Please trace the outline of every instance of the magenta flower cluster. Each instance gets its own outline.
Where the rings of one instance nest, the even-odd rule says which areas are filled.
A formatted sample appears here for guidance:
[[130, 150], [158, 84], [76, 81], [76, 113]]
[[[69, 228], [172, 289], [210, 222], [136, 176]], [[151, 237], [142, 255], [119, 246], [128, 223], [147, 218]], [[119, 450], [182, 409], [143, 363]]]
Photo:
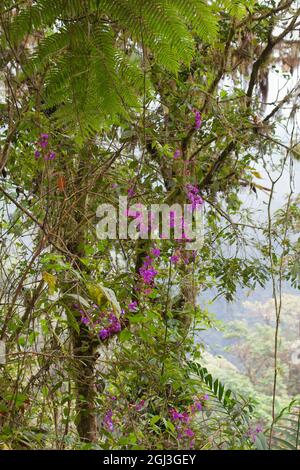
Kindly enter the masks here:
[[139, 412], [144, 408], [145, 404], [145, 400], [142, 400], [140, 401], [134, 405], [135, 410], [138, 412]]
[[128, 195], [128, 197], [132, 198], [133, 197], [136, 195], [136, 192], [133, 186], [129, 187], [127, 191]]
[[159, 257], [161, 253], [161, 250], [158, 248], [155, 247], [151, 249], [151, 254], [155, 257]]
[[149, 286], [153, 286], [155, 277], [158, 273], [154, 268], [152, 265], [154, 261], [150, 256], [147, 256], [144, 260], [142, 267], [139, 269], [139, 273], [143, 283]]
[[249, 427], [248, 431], [247, 432], [247, 436], [254, 442], [256, 441], [257, 435], [262, 432], [263, 432], [263, 428], [261, 424], [257, 424], [256, 426]]
[[186, 186], [187, 195], [188, 199], [192, 206], [193, 211], [194, 210], [196, 209], [204, 203], [204, 202], [200, 194], [199, 195], [199, 190], [196, 185], [188, 184]]
[[104, 328], [100, 329], [98, 335], [101, 340], [104, 340], [114, 335], [115, 334], [120, 332], [122, 328], [119, 320], [114, 313], [110, 313], [108, 316], [108, 324], [109, 325]]
[[[78, 304], [74, 304], [73, 307], [77, 310], [78, 310], [81, 316], [81, 322], [85, 325], [89, 325], [91, 323], [91, 319], [88, 313], [83, 310]], [[95, 307], [97, 307], [96, 305]]]
[[179, 412], [175, 408], [171, 408], [169, 411], [172, 420], [175, 424], [175, 428], [177, 432], [177, 439], [180, 440], [188, 439], [190, 448], [194, 448], [194, 439], [193, 439], [195, 435], [194, 431], [190, 428], [190, 423], [193, 417], [197, 412], [202, 411], [205, 403], [205, 401], [209, 399], [209, 395], [205, 395], [199, 399], [195, 400], [192, 405], [189, 406], [188, 411]]
[[177, 264], [180, 260], [180, 256], [173, 254], [175, 255], [171, 255], [170, 260], [171, 263], [173, 264]]
[[93, 306], [93, 311], [88, 312], [84, 310], [76, 303], [73, 307], [80, 312], [81, 318], [81, 322], [85, 325], [89, 327], [92, 331], [96, 333], [101, 340], [104, 340], [120, 332], [122, 328], [120, 321], [114, 313], [114, 312], [110, 310], [106, 311], [99, 311], [99, 307], [95, 304]]
[[195, 117], [195, 121], [194, 125], [196, 130], [198, 130], [201, 126], [202, 122], [201, 113], [197, 110], [192, 111], [194, 112]]
[[129, 312], [136, 312], [138, 308], [138, 303], [137, 301], [133, 301], [128, 304], [128, 308]]
[[[108, 408], [104, 415], [102, 420], [102, 424], [105, 430], [112, 433], [116, 430], [116, 417], [118, 416], [117, 401], [117, 397], [109, 393], [105, 393], [108, 400]], [[146, 409], [146, 402], [143, 398], [135, 403], [129, 404], [129, 409], [139, 413]], [[122, 418], [124, 419], [124, 414], [122, 414]]]
[[103, 425], [106, 430], [110, 432], [113, 432], [114, 430], [113, 415], [113, 413], [111, 409], [107, 411], [103, 419]]
[[179, 420], [180, 421], [184, 423], [189, 423], [189, 422], [191, 419], [190, 415], [186, 412], [181, 413], [179, 412], [175, 409], [170, 409], [170, 414], [173, 421]]
[[40, 136], [39, 140], [36, 145], [40, 148], [36, 149], [34, 153], [35, 158], [37, 159], [42, 156], [43, 156], [44, 160], [54, 160], [56, 156], [56, 154], [53, 150], [49, 149], [49, 134], [45, 133], [41, 133]]

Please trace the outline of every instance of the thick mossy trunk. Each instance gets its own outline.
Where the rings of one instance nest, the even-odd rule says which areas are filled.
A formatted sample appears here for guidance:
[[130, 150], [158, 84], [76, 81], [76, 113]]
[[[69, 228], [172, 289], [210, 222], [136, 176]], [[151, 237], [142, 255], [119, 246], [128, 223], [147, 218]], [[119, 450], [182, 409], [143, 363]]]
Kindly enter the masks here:
[[[76, 427], [81, 440], [85, 442], [96, 442], [98, 437], [97, 426], [97, 419], [95, 405], [96, 386], [95, 385], [95, 368], [97, 357], [96, 346], [86, 326], [77, 317], [78, 327], [78, 331], [72, 330], [72, 341], [74, 360], [74, 380], [76, 391]], [[84, 247], [86, 243], [88, 226], [81, 222], [88, 210], [88, 198], [86, 188], [91, 181], [86, 177], [87, 169], [86, 163], [89, 159], [88, 144], [80, 156], [80, 161], [78, 166], [77, 177], [74, 183], [73, 192], [77, 191], [79, 195], [75, 205], [73, 202], [68, 211], [70, 219], [68, 226], [67, 247], [69, 251], [74, 257], [70, 259], [73, 266], [80, 274], [88, 275], [89, 268], [79, 260], [85, 256]], [[78, 286], [72, 286], [67, 290], [75, 294], [78, 293]], [[70, 305], [71, 309], [75, 307]]]
[[[96, 345], [87, 327], [81, 321], [77, 316], [78, 327], [77, 331], [72, 328], [72, 342], [74, 362], [74, 380], [76, 392], [76, 413], [77, 411], [76, 422], [77, 430], [81, 440], [87, 442], [95, 442], [97, 439], [97, 423], [95, 405], [95, 396], [96, 392], [95, 381], [95, 368], [97, 357]], [[80, 257], [82, 254], [79, 247], [83, 245], [72, 246], [72, 253]], [[77, 260], [76, 267], [80, 272], [86, 269]], [[75, 308], [71, 304], [70, 309]]]
[[94, 347], [91, 343], [91, 339], [84, 325], [80, 325], [79, 333], [74, 332], [73, 339], [73, 351], [76, 365], [74, 377], [77, 395], [76, 398], [76, 409], [77, 413], [76, 422], [77, 429], [81, 440], [87, 442], [95, 442], [98, 436], [95, 403], [95, 396], [96, 392], [95, 383], [95, 370], [96, 356]]

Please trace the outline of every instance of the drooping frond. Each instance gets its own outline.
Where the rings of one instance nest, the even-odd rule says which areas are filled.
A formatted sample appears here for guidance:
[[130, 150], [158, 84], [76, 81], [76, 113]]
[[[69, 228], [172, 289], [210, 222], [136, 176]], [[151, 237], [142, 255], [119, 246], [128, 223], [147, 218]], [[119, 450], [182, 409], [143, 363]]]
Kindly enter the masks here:
[[300, 450], [300, 400], [293, 400], [289, 405], [282, 410], [276, 419], [272, 435], [271, 448], [275, 450], [279, 449], [286, 450]]
[[214, 40], [217, 34], [217, 18], [212, 13], [211, 7], [205, 2], [200, 0], [191, 0], [187, 2], [184, 0], [172, 0], [172, 5], [176, 6], [186, 20], [188, 24], [190, 24], [202, 40], [206, 42], [210, 42]]
[[[188, 365], [191, 373], [199, 379], [207, 390], [211, 398], [208, 415], [204, 422], [205, 424], [205, 433], [207, 441], [207, 449], [211, 446], [216, 446], [220, 448], [235, 446], [238, 448], [247, 448], [251, 447], [251, 443], [247, 438], [247, 433], [250, 427], [250, 415], [253, 410], [253, 403], [241, 396], [237, 396], [233, 391], [220, 382], [218, 378], [213, 378], [207, 369], [195, 362], [190, 361]], [[218, 440], [218, 435], [221, 436], [221, 441]]]
[[[197, 33], [203, 40], [209, 42], [215, 37], [217, 29], [217, 21], [210, 6], [202, 0], [148, 0], [89, 0], [85, 2], [78, 0], [53, 0], [50, 5], [47, 0], [38, 0], [30, 6], [23, 7], [10, 25], [10, 40], [16, 44], [39, 31], [43, 32], [43, 38], [38, 37], [32, 41], [36, 46], [25, 67], [28, 73], [45, 73], [45, 87], [42, 99], [46, 108], [56, 108], [53, 116], [66, 126], [78, 129], [84, 137], [101, 126], [101, 117], [109, 115], [113, 119], [119, 114], [127, 114], [130, 109], [141, 108], [141, 95], [145, 93], [143, 77], [142, 56], [150, 51], [158, 64], [173, 73], [177, 72], [181, 64], [188, 65], [192, 58], [194, 47], [193, 31]], [[126, 36], [122, 36], [123, 29], [127, 31]], [[123, 40], [123, 49], [119, 46]]]

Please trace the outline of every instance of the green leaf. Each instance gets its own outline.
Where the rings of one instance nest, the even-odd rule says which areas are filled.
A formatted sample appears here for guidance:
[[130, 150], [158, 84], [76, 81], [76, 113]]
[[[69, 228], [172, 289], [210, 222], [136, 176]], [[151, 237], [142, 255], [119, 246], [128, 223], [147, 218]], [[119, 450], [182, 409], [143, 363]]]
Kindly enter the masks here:
[[104, 286], [101, 284], [89, 284], [91, 283], [87, 284], [87, 288], [90, 296], [95, 301], [99, 307], [104, 305], [108, 302], [112, 307], [116, 315], [119, 317], [121, 313], [121, 308], [119, 303], [113, 290]]
[[127, 329], [123, 329], [120, 334], [119, 337], [119, 341], [123, 342], [127, 341], [132, 337], [132, 333]]
[[150, 425], [152, 426], [158, 422], [161, 418], [159, 415], [154, 415], [150, 420]]
[[257, 434], [255, 440], [255, 446], [257, 449], [258, 450], [269, 450], [267, 441], [265, 435], [261, 432]]

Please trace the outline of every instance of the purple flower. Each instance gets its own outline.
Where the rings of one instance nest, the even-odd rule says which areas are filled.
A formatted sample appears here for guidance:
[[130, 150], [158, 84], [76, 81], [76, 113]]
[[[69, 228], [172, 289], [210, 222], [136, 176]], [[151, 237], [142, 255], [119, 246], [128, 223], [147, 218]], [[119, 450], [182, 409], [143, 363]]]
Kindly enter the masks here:
[[116, 333], [120, 332], [122, 328], [121, 329], [121, 325], [119, 321], [117, 321], [113, 323], [109, 328], [109, 332], [112, 333]]
[[112, 410], [108, 410], [108, 411], [105, 415], [103, 419], [103, 425], [106, 430], [110, 432], [113, 432], [114, 430], [114, 425], [112, 420], [112, 416], [113, 416]]
[[142, 267], [139, 269], [139, 273], [143, 280], [144, 284], [151, 285], [153, 284], [154, 279], [157, 274], [157, 271], [152, 267], [153, 259], [149, 256], [147, 256], [144, 260]]
[[108, 312], [100, 312], [100, 317], [99, 319], [95, 321], [95, 325], [102, 324], [102, 326], [104, 321], [105, 327], [103, 327], [98, 331], [98, 335], [101, 340], [104, 340], [121, 331], [122, 327], [122, 326], [119, 320], [115, 314], [112, 311]]
[[133, 187], [129, 187], [131, 188], [128, 188], [127, 192], [129, 197], [131, 197], [135, 196], [136, 192], [135, 194], [135, 189]]
[[171, 418], [174, 420], [179, 420], [183, 419], [183, 414], [178, 412], [176, 409], [171, 409], [170, 412]]
[[36, 150], [34, 153], [35, 158], [39, 158], [41, 154], [40, 151]]
[[146, 256], [144, 260], [143, 265], [144, 267], [148, 267], [152, 265], [153, 261], [153, 260], [150, 256]]
[[145, 401], [146, 400], [141, 400], [140, 402], [135, 405], [135, 410], [138, 411], [142, 411], [140, 410], [144, 407]]
[[109, 334], [117, 333], [121, 331], [121, 325], [117, 317], [112, 313], [109, 316], [110, 325], [108, 328]]
[[105, 329], [101, 329], [98, 334], [101, 340], [102, 340], [106, 339], [109, 335], [109, 330], [104, 328]]
[[41, 148], [45, 149], [47, 147], [48, 143], [48, 141], [43, 141], [45, 140], [39, 142], [39, 143], [41, 147]]
[[161, 253], [160, 249], [156, 248], [154, 248], [151, 250], [151, 254], [154, 256], [159, 257]]
[[89, 324], [89, 320], [86, 316], [82, 316], [81, 318], [81, 322], [85, 325], [88, 325]]
[[174, 159], [178, 159], [180, 157], [181, 153], [181, 151], [177, 149], [174, 153], [173, 156]]
[[195, 403], [195, 408], [199, 411], [203, 410], [202, 409], [202, 405], [201, 402], [197, 401]]
[[201, 126], [202, 122], [201, 113], [199, 111], [195, 110], [192, 112], [194, 112], [195, 118], [195, 129], [198, 130]]
[[52, 151], [50, 151], [48, 159], [51, 160], [55, 159], [56, 155], [56, 153]]
[[152, 285], [153, 282], [156, 275], [157, 275], [157, 271], [152, 267], [141, 267], [139, 271], [140, 275], [142, 278], [144, 283], [148, 285]]
[[199, 188], [198, 190], [197, 186], [193, 185], [189, 183], [189, 184], [186, 185], [186, 189], [191, 193], [194, 194], [198, 194], [199, 192]]
[[262, 432], [263, 432], [263, 427], [259, 424], [253, 427], [249, 427], [249, 428], [247, 432], [247, 436], [254, 442], [255, 442], [258, 434]]
[[138, 306], [138, 305], [137, 301], [133, 301], [129, 303], [128, 306], [128, 310], [131, 312], [135, 312], [137, 310]]
[[51, 151], [46, 155], [45, 155], [44, 159], [47, 160], [54, 160], [56, 156], [56, 153], [52, 151]]
[[188, 413], [186, 412], [185, 411], [182, 415], [182, 420], [184, 423], [188, 423], [191, 419]]
[[45, 133], [41, 133], [40, 135], [41, 139], [43, 139], [48, 140], [49, 138], [49, 134]]
[[192, 206], [192, 210], [196, 209], [198, 206], [202, 205], [204, 201], [203, 200], [199, 193], [199, 189], [195, 186], [191, 184], [188, 184], [187, 186], [186, 184], [187, 196]]
[[188, 429], [185, 429], [185, 434], [189, 437], [191, 438], [194, 437], [194, 433], [190, 428], [186, 428]]
[[170, 262], [174, 264], [175, 264], [180, 260], [179, 256], [175, 255], [172, 255], [170, 258]]

